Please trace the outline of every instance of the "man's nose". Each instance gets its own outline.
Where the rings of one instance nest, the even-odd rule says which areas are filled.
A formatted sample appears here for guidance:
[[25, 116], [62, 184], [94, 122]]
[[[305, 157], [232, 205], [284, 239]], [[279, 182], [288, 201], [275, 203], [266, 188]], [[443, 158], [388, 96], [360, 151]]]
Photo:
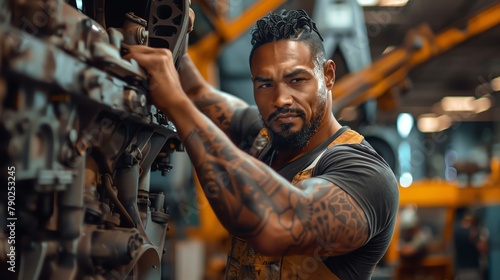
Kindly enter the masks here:
[[293, 102], [293, 98], [291, 93], [289, 89], [284, 85], [279, 85], [276, 87], [275, 94], [275, 98], [272, 105], [275, 107], [279, 108], [283, 108], [291, 106]]

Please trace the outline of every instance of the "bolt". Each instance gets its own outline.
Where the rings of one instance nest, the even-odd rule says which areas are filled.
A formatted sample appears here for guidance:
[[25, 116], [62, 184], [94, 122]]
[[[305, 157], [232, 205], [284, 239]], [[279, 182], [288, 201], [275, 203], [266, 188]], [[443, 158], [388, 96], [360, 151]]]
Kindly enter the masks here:
[[147, 33], [144, 27], [137, 27], [136, 31], [136, 35], [138, 43], [142, 45], [145, 42]]

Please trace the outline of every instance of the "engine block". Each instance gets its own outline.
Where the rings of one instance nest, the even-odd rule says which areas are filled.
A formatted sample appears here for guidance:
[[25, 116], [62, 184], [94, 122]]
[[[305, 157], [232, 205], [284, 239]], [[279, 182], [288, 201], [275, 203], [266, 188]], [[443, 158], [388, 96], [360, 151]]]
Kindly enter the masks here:
[[5, 279], [161, 279], [161, 264], [168, 221], [164, 193], [150, 193], [150, 174], [156, 171], [164, 174], [172, 168], [169, 158], [173, 152], [182, 150], [175, 127], [150, 101], [148, 94], [148, 76], [135, 62], [122, 59], [128, 45], [140, 44], [170, 49], [178, 59], [186, 51], [189, 1], [184, 0], [118, 1], [107, 0], [68, 1], [56, 0], [11, 0], [0, 2], [0, 162], [5, 189], [1, 192], [0, 211], [2, 230], [0, 234], [0, 258], [4, 266], [0, 274]]

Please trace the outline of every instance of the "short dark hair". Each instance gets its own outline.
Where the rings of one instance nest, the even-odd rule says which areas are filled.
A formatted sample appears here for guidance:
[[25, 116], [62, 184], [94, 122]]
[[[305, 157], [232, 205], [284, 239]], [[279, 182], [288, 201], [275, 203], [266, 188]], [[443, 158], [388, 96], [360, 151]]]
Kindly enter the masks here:
[[312, 54], [320, 64], [326, 62], [325, 51], [323, 44], [323, 39], [318, 30], [314, 22], [303, 9], [299, 10], [282, 10], [278, 12], [272, 12], [257, 21], [251, 32], [252, 38], [251, 40], [252, 48], [249, 59], [250, 64], [255, 50], [259, 47], [267, 43], [285, 39], [294, 40], [304, 42], [309, 45]]

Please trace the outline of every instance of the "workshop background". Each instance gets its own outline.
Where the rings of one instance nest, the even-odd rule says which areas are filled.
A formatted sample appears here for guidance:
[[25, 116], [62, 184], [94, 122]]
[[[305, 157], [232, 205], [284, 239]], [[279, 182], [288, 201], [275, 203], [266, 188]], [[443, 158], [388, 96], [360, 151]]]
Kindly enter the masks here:
[[[486, 280], [500, 279], [500, 1], [485, 0], [327, 0], [305, 1], [263, 0], [193, 0], [192, 6], [196, 13], [195, 30], [190, 34], [189, 53], [201, 72], [213, 85], [254, 104], [248, 62], [250, 47], [249, 31], [255, 21], [270, 11], [285, 8], [302, 8], [312, 16], [324, 38], [327, 54], [337, 63], [337, 81], [333, 92], [334, 112], [341, 123], [361, 132], [390, 164], [399, 180], [401, 197], [399, 223], [391, 245], [382, 263], [377, 267], [373, 279], [477, 279], [464, 277], [472, 270], [479, 271]], [[172, 161], [177, 169], [166, 176], [171, 185], [179, 188], [168, 190], [167, 196], [171, 219], [166, 246], [173, 248], [164, 259], [163, 279], [220, 279], [226, 260], [228, 236], [211, 211], [207, 201], [198, 195], [198, 186], [185, 153], [175, 153]], [[482, 246], [476, 253], [465, 253], [461, 231], [467, 225], [478, 230]], [[425, 249], [417, 256], [403, 257], [404, 242], [411, 239], [412, 232], [425, 240]], [[165, 178], [153, 172], [152, 189], [163, 189]], [[468, 267], [467, 262], [480, 263], [475, 267]]]

